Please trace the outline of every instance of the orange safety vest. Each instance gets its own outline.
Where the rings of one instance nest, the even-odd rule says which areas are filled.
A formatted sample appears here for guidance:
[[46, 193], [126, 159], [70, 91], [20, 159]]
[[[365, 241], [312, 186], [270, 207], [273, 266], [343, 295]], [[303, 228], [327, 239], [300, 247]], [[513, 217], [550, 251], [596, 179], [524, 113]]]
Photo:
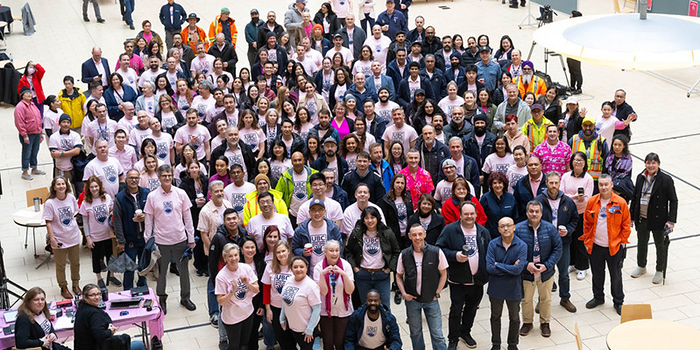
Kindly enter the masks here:
[[209, 49], [210, 43], [207, 38], [206, 34], [202, 28], [197, 27], [198, 38], [189, 38], [189, 28], [186, 26], [180, 33], [182, 37], [183, 43], [189, 46], [193, 51], [196, 57], [197, 54], [196, 47], [197, 42], [203, 42], [205, 45], [205, 51]]
[[517, 85], [520, 95], [523, 99], [526, 92], [531, 92], [535, 94], [536, 99], [541, 95], [545, 94], [547, 90], [545, 82], [541, 78], [534, 74], [529, 86], [526, 89], [522, 80], [522, 76], [519, 76], [513, 79], [513, 83]]
[[[210, 46], [214, 42], [217, 34], [222, 32], [222, 27], [220, 21], [221, 15], [218, 15], [212, 23], [210, 24], [208, 42], [209, 40]], [[231, 42], [234, 49], [236, 48], [237, 38], [238, 31], [237, 30], [234, 19], [230, 17], [231, 21], [230, 28], [231, 38]]]
[[602, 173], [603, 168], [602, 149], [603, 148], [602, 143], [605, 142], [605, 138], [600, 135], [594, 140], [591, 141], [590, 148], [586, 148], [585, 143], [578, 134], [573, 136], [572, 145], [572, 152], [580, 151], [587, 155], [588, 174], [596, 181]]

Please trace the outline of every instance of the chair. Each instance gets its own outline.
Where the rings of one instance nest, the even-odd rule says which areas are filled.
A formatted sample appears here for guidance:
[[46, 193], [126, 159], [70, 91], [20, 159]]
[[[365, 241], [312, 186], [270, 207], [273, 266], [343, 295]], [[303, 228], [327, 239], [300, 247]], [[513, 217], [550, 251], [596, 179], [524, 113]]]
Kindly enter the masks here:
[[632, 9], [626, 8], [626, 6], [629, 1], [627, 0], [623, 0], [624, 2], [623, 6], [621, 9], [619, 2], [619, 0], [613, 0], [614, 8], [614, 13], [633, 13], [634, 11], [634, 5]]
[[574, 333], [578, 350], [583, 350], [582, 338], [577, 324], [576, 322], [574, 325]]
[[[49, 196], [49, 191], [47, 187], [43, 187], [41, 188], [32, 189], [26, 191], [26, 195], [27, 207], [30, 207], [34, 205], [33, 200], [36, 196], [42, 199], [42, 203], [45, 203]], [[28, 231], [29, 227], [27, 225], [25, 233], [25, 250], [28, 245]], [[35, 254], [35, 258], [37, 257], [36, 250], [36, 240], [34, 235], [36, 227], [33, 227], [33, 233]]]
[[12, 347], [12, 350], [42, 350], [42, 348], [40, 347], [30, 348], [20, 349], [16, 347]]
[[652, 313], [650, 304], [626, 304], [622, 306], [621, 318], [620, 322], [621, 324], [629, 321], [641, 319], [652, 319]]
[[6, 47], [7, 45], [7, 44], [5, 36], [5, 29], [8, 25], [8, 23], [4, 21], [0, 21], [0, 38], [3, 42]]

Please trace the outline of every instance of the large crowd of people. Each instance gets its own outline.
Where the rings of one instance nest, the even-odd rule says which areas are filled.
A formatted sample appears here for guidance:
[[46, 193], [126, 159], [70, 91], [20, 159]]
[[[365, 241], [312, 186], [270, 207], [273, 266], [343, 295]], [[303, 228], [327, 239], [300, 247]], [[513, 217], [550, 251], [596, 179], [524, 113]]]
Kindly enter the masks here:
[[[645, 170], [633, 179], [629, 125], [638, 118], [621, 88], [595, 113], [579, 107], [580, 82], [565, 94], [536, 71], [506, 34], [495, 44], [485, 35], [463, 37], [459, 34], [438, 36], [428, 20], [418, 15], [409, 30], [409, 0], [385, 0], [385, 9], [375, 17], [373, 1], [330, 1], [313, 13], [304, 0], [294, 0], [280, 22], [276, 13], [253, 10], [241, 34], [224, 6], [207, 29], [199, 26], [200, 17], [169, 0], [158, 16], [164, 27], [163, 39], [147, 19], [134, 39], [127, 39], [113, 67], [96, 46], [83, 64], [79, 81], [88, 85], [85, 91], [76, 86], [76, 78], [66, 74], [60, 93], [46, 96], [42, 88], [43, 66], [30, 60], [18, 88], [21, 99], [14, 112], [22, 150], [22, 178], [29, 181], [39, 173], [37, 155], [45, 138], [55, 165], [43, 216], [47, 224], [48, 248], [55, 256], [57, 281], [62, 297], [83, 296], [76, 325], [76, 349], [93, 347], [115, 333], [110, 321], [97, 307], [100, 289], [110, 284], [127, 289], [148, 284], [145, 276], [156, 265], [156, 292], [163, 314], [168, 312], [167, 273], [179, 275], [179, 304], [192, 312], [197, 308], [190, 298], [190, 256], [197, 276], [207, 279], [207, 310], [212, 327], [218, 328], [221, 349], [259, 349], [258, 331], [266, 348], [311, 349], [316, 340], [326, 349], [400, 349], [403, 345], [390, 303], [405, 304], [412, 348], [425, 349], [421, 322], [426, 318], [433, 349], [455, 349], [461, 341], [470, 349], [477, 345], [470, 332], [485, 291], [491, 304], [492, 349], [500, 349], [503, 303], [508, 309], [507, 349], [512, 350], [533, 330], [536, 312], [542, 337], [551, 336], [552, 294], [558, 290], [561, 306], [573, 314], [578, 309], [570, 300], [570, 272], [580, 281], [592, 273], [592, 298], [584, 307], [594, 308], [604, 303], [605, 266], [609, 270], [614, 308], [619, 315], [623, 302], [622, 263], [633, 224], [639, 238], [636, 278], [646, 273], [647, 243], [651, 232], [658, 252], [653, 283], [661, 283], [668, 251], [663, 239], [675, 226], [678, 203], [672, 178], [660, 170], [659, 154], [646, 155]], [[18, 320], [17, 344], [51, 349], [56, 337], [47, 318], [43, 289], [28, 293], [19, 312], [34, 321]], [[101, 276], [109, 256], [123, 251], [136, 263], [156, 249], [161, 259], [144, 270]], [[80, 243], [91, 249], [95, 283], [81, 287]], [[448, 333], [444, 336], [439, 299], [449, 287]], [[127, 0], [124, 21], [133, 28], [133, 1]], [[239, 64], [237, 50], [246, 50], [249, 66]], [[70, 263], [71, 286], [65, 272], [67, 259]]]

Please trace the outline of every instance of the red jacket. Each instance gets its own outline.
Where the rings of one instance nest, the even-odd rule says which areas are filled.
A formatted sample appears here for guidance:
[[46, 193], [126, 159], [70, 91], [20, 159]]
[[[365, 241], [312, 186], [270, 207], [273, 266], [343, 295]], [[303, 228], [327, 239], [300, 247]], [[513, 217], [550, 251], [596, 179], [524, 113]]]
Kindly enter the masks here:
[[[442, 208], [442, 214], [445, 219], [445, 224], [447, 225], [453, 222], [460, 220], [461, 214], [459, 208], [459, 203], [455, 203], [457, 201], [454, 196], [445, 202]], [[471, 196], [470, 201], [475, 204], [477, 212], [476, 222], [483, 226], [484, 226], [487, 220], [487, 217], [483, 208], [477, 198], [469, 194], [470, 198]]]
[[[45, 99], [45, 97], [41, 83], [43, 77], [46, 70], [39, 64], [35, 64], [36, 71], [33, 75], [33, 80], [34, 90], [37, 96], [38, 103], [41, 104]], [[21, 78], [18, 85], [18, 95], [23, 85], [31, 89], [30, 85], [25, 72], [25, 73]]]
[[42, 121], [40, 113], [37, 107], [32, 102], [28, 103], [23, 100], [21, 100], [14, 109], [14, 117], [15, 125], [21, 137], [24, 137], [30, 134], [42, 134]]

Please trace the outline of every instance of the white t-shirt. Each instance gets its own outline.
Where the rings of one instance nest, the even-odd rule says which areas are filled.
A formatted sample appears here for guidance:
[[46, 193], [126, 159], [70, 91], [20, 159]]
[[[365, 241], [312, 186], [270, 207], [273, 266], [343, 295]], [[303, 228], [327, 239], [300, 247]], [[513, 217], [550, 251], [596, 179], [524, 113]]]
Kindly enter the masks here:
[[[351, 315], [354, 310], [351, 301], [348, 301], [347, 309], [346, 309], [343, 292], [344, 290], [344, 279], [347, 278], [351, 281], [354, 281], [354, 274], [351, 265], [347, 261], [340, 258], [343, 265], [343, 270], [347, 277], [333, 276], [329, 276], [329, 283], [332, 285], [328, 292], [331, 293], [331, 305], [330, 316], [335, 317], [347, 317]], [[322, 262], [320, 262], [314, 265], [313, 277], [316, 282], [322, 281], [322, 283], [325, 283], [325, 276], [320, 275], [323, 269]], [[328, 316], [328, 311], [326, 307], [325, 298], [322, 296], [323, 301], [321, 305], [321, 316]], [[335, 286], [333, 289], [333, 279], [335, 279]]]
[[290, 158], [286, 158], [282, 161], [276, 160], [272, 160], [270, 163], [270, 174], [271, 172], [273, 178], [280, 179], [283, 173], [290, 169], [292, 166]]
[[293, 276], [288, 278], [282, 290], [281, 296], [284, 303], [286, 320], [286, 326], [293, 331], [300, 333], [304, 332], [309, 324], [313, 305], [314, 306], [322, 304], [320, 297], [320, 291], [318, 286], [310, 277], [306, 276], [301, 281], [297, 281]]
[[612, 144], [612, 140], [615, 130], [615, 125], [618, 120], [617, 118], [612, 116], [607, 118], [602, 117], [604, 116], [600, 116], [595, 119], [596, 128], [596, 132], [600, 135], [604, 137], [609, 149]]
[[138, 91], [138, 86], [137, 85], [138, 79], [139, 79], [137, 74], [133, 68], [129, 67], [128, 67], [126, 72], [125, 72], [120, 69], [119, 69], [114, 72], [118, 74], [122, 77], [123, 81], [123, 85], [126, 85], [131, 87], [134, 91]]
[[372, 75], [371, 67], [372, 61], [367, 61], [359, 60], [357, 61], [356, 61], [352, 69], [352, 74], [355, 75], [361, 73], [365, 75], [367, 77], [371, 75]]
[[150, 69], [143, 71], [138, 81], [138, 87], [142, 88], [144, 82], [148, 81], [152, 83], [155, 83], [156, 77], [161, 74], [165, 72], [166, 71], [162, 69], [158, 69], [155, 73]]
[[[324, 201], [326, 212], [325, 218], [335, 222], [343, 220], [343, 211], [341, 206], [338, 202], [327, 196], [326, 195]], [[310, 199], [302, 203], [298, 211], [297, 219], [297, 223], [300, 223], [310, 218], [309, 213], [309, 208], [311, 200]]]
[[328, 228], [327, 224], [324, 219], [322, 226], [319, 228], [314, 228], [309, 222], [308, 229], [310, 238], [310, 242], [312, 245], [312, 253], [310, 257], [311, 262], [310, 265], [314, 266], [323, 260], [324, 256], [323, 252], [323, 248], [326, 243], [328, 239]]
[[121, 118], [117, 123], [117, 129], [121, 129], [125, 131], [127, 134], [127, 139], [130, 134], [132, 130], [138, 123], [138, 119], [134, 116], [133, 115], [131, 119], [127, 119], [126, 117]]
[[[342, 227], [340, 228], [341, 232], [347, 235], [351, 233], [361, 216], [361, 211], [358, 206], [357, 202], [347, 207], [344, 212], [343, 217]], [[386, 225], [385, 217], [380, 207], [375, 204], [369, 201], [367, 205], [373, 207], [378, 210], [381, 216], [382, 222]]]
[[372, 53], [375, 60], [381, 63], [382, 67], [382, 71], [384, 71], [387, 63], [386, 60], [390, 44], [391, 44], [391, 39], [384, 35], [381, 35], [380, 39], [375, 39], [374, 35], [370, 35], [365, 41], [364, 45], [368, 46], [372, 49]]
[[[413, 249], [413, 256], [415, 260], [417, 272], [416, 290], [419, 294], [421, 292], [422, 282], [422, 262], [424, 255], [423, 251], [417, 252]], [[448, 262], [444, 253], [440, 248], [438, 251], [439, 253], [438, 270], [446, 270], [449, 266]], [[405, 270], [403, 265], [402, 256], [404, 254], [400, 254], [398, 259], [397, 268], [397, 274], [404, 274]]]
[[188, 143], [192, 144], [195, 149], [197, 158], [200, 160], [206, 157], [206, 153], [204, 148], [205, 142], [209, 142], [211, 138], [210, 134], [207, 128], [200, 124], [198, 124], [193, 128], [187, 125], [179, 128], [175, 134], [174, 141], [184, 145], [184, 144]]
[[[71, 130], [70, 129], [68, 134], [63, 134], [59, 132], [53, 133], [49, 139], [49, 149], [66, 152], [71, 150], [77, 146], [82, 147], [81, 139], [79, 134]], [[70, 160], [70, 157], [63, 157], [55, 159], [57, 168], [63, 171], [69, 171], [73, 169], [73, 166]]]
[[449, 95], [439, 101], [438, 105], [443, 111], [446, 115], [447, 120], [445, 121], [445, 125], [449, 124], [451, 120], [452, 116], [452, 111], [454, 107], [462, 106], [464, 104], [464, 100], [461, 96], [456, 96], [455, 100], [450, 100]]
[[408, 217], [406, 204], [401, 196], [397, 196], [396, 200], [394, 201], [397, 209], [398, 220], [399, 224], [399, 228], [401, 236], [405, 236], [407, 228], [407, 223]]
[[327, 51], [325, 57], [332, 59], [336, 52], [340, 52], [342, 56], [346, 66], [351, 66], [354, 59], [353, 55], [349, 49], [341, 46], [340, 50], [336, 51], [335, 47], [333, 47]]
[[86, 166], [84, 172], [83, 181], [87, 181], [88, 178], [93, 175], [97, 176], [103, 182], [103, 187], [108, 194], [113, 197], [119, 192], [119, 178], [124, 172], [121, 163], [116, 158], [108, 157], [107, 161], [101, 161], [100, 159], [96, 158], [90, 161]]
[[250, 285], [258, 282], [257, 276], [251, 267], [244, 263], [240, 262], [236, 271], [232, 271], [226, 266], [221, 269], [217, 275], [215, 281], [215, 295], [225, 295], [235, 290], [234, 294], [227, 303], [222, 304], [221, 320], [228, 325], [233, 325], [241, 322], [248, 318], [254, 311], [252, 300], [255, 294], [250, 291], [247, 285], [240, 281], [240, 277], [247, 277]]
[[609, 203], [610, 199], [606, 199], [600, 198], [601, 205], [597, 218], [596, 229], [593, 243], [599, 246], [604, 247], [609, 247], [609, 240], [607, 224], [607, 216], [609, 213], [607, 208], [607, 204]]
[[46, 200], [41, 220], [50, 221], [53, 229], [54, 236], [57, 242], [62, 244], [61, 248], [69, 248], [80, 244], [81, 240], [81, 235], [76, 221], [73, 216], [79, 209], [75, 197], [69, 193], [63, 201], [57, 198], [53, 198]]
[[267, 264], [261, 280], [263, 284], [271, 285], [270, 292], [270, 305], [277, 308], [281, 308], [283, 303], [281, 295], [284, 286], [287, 280], [294, 278], [289, 267], [287, 266], [280, 266], [280, 273], [274, 273], [272, 270], [271, 264]]
[[508, 188], [508, 192], [512, 194], [517, 183], [522, 177], [528, 175], [527, 169], [526, 165], [521, 168], [514, 164], [509, 167], [507, 173], [506, 171], [506, 176], [509, 182]]
[[261, 129], [244, 128], [244, 129], [239, 130], [239, 136], [242, 141], [250, 147], [253, 152], [257, 154], [259, 150], [259, 144], [266, 140], [266, 136]]
[[511, 153], [506, 153], [505, 157], [499, 157], [496, 153], [492, 153], [486, 158], [482, 169], [484, 173], [490, 174], [491, 173], [497, 172], [501, 173], [505, 175], [510, 167], [510, 166], [516, 164]]
[[364, 317], [364, 327], [358, 340], [358, 344], [364, 348], [370, 349], [374, 349], [382, 347], [386, 342], [386, 337], [383, 331], [383, 325], [381, 316], [381, 312], [378, 318], [373, 322], [366, 313]]
[[274, 212], [271, 219], [266, 219], [262, 213], [251, 217], [247, 226], [248, 234], [255, 239], [258, 247], [262, 247], [264, 231], [269, 226], [277, 226], [280, 232], [280, 239], [286, 241], [290, 242], [294, 234], [294, 230], [288, 217], [285, 215]]
[[401, 142], [404, 148], [404, 156], [411, 148], [411, 142], [416, 141], [419, 137], [414, 128], [406, 124], [404, 124], [401, 128], [397, 128], [395, 124], [387, 127], [382, 137], [383, 140], [389, 144], [394, 141], [397, 140]]
[[176, 125], [178, 123], [177, 119], [175, 115], [172, 111], [168, 112], [161, 112], [161, 130], [164, 132]]
[[216, 101], [212, 94], [208, 99], [205, 99], [200, 95], [194, 97], [191, 108], [196, 108], [198, 113], [198, 117], [200, 121], [204, 121], [210, 110], [216, 108]]
[[236, 148], [236, 150], [232, 150], [229, 148], [224, 152], [224, 156], [226, 156], [229, 160], [229, 168], [235, 164], [239, 164], [243, 168], [243, 172], [247, 174], [248, 170], [244, 160], [242, 152], [240, 148]]
[[[303, 203], [307, 201], [308, 194], [307, 193], [307, 180], [308, 178], [306, 169], [304, 168], [301, 174], [297, 174], [294, 170], [291, 171], [293, 184], [292, 193], [290, 200], [289, 210], [290, 214], [295, 216], [298, 218], [299, 209]], [[280, 179], [280, 181], [285, 181], [287, 180]]]
[[233, 182], [224, 188], [224, 194], [225, 198], [231, 202], [233, 209], [235, 209], [242, 218], [243, 212], [243, 208], [247, 200], [246, 201], [245, 195], [252, 192], [252, 191], [256, 190], [255, 186], [249, 182], [244, 182], [242, 186], [238, 186]]
[[[446, 180], [448, 179], [444, 179], [439, 181], [436, 187], [434, 195], [434, 199], [441, 202], [443, 204], [452, 197], [452, 188], [453, 182]], [[467, 184], [470, 192], [469, 193], [473, 195], [475, 194], [475, 190], [471, 182], [467, 181]]]
[[94, 121], [90, 122], [83, 136], [88, 137], [92, 137], [93, 141], [92, 147], [93, 149], [93, 153], [96, 154], [95, 144], [99, 139], [103, 139], [108, 141], [108, 147], [114, 147], [114, 134], [117, 129], [117, 124], [114, 120], [108, 119], [105, 124], [100, 124], [96, 118]]

